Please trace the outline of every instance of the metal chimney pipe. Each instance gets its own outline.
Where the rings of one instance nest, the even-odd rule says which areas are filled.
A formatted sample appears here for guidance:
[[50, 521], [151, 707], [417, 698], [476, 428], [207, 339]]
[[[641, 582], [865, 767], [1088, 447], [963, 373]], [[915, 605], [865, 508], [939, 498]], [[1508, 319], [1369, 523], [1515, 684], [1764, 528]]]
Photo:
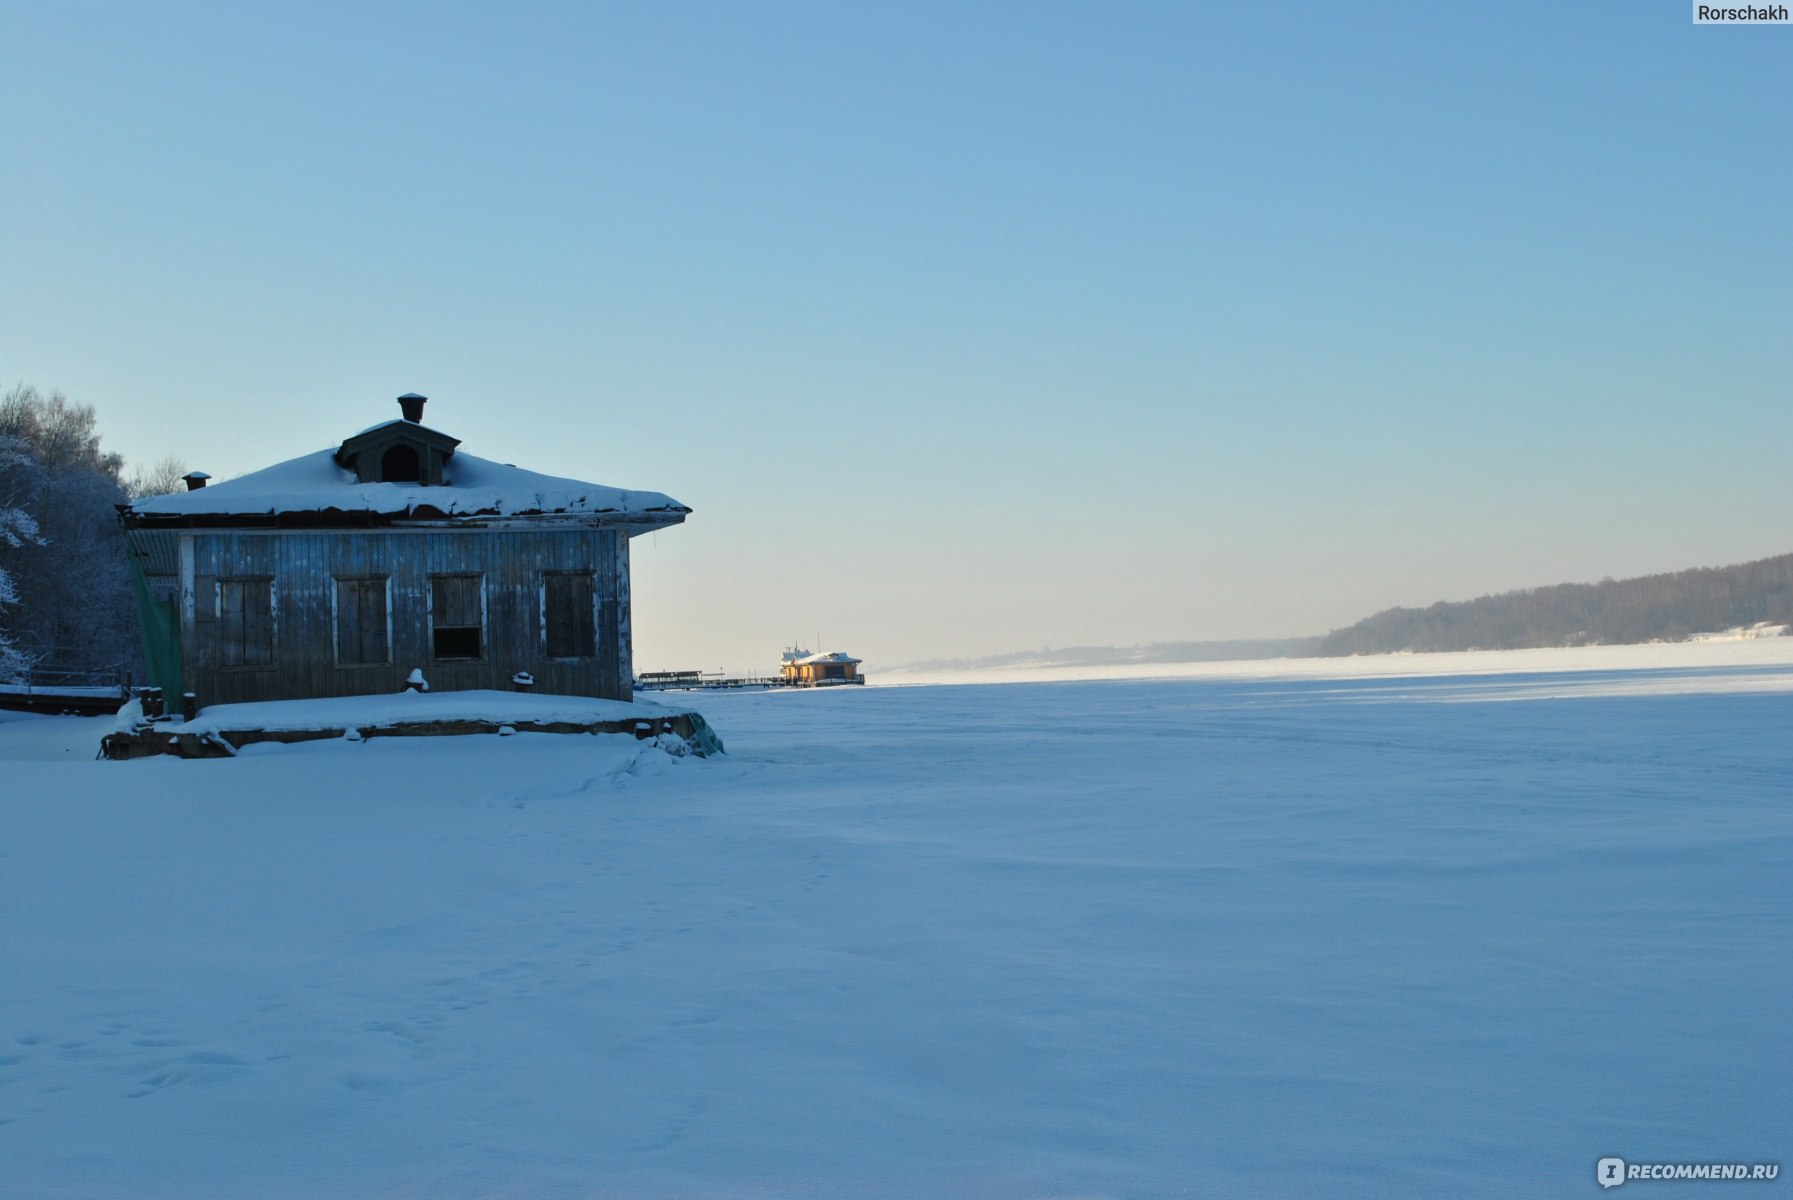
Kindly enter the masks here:
[[408, 393], [398, 397], [398, 402], [401, 408], [403, 419], [413, 423], [421, 423], [424, 405], [428, 397], [414, 393]]
[[193, 491], [205, 487], [210, 477], [208, 473], [200, 471], [195, 471], [187, 474], [182, 477], [189, 491]]

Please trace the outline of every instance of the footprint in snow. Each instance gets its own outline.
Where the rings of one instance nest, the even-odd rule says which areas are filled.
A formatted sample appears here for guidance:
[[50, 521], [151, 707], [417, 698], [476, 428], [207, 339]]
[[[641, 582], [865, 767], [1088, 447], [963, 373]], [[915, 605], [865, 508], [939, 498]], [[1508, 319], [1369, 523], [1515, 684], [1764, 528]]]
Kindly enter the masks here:
[[205, 1084], [222, 1082], [237, 1078], [250, 1064], [232, 1055], [214, 1052], [198, 1052], [153, 1066], [149, 1074], [139, 1079], [139, 1089], [125, 1093], [126, 1098], [136, 1099], [145, 1097], [167, 1088], [185, 1084]]

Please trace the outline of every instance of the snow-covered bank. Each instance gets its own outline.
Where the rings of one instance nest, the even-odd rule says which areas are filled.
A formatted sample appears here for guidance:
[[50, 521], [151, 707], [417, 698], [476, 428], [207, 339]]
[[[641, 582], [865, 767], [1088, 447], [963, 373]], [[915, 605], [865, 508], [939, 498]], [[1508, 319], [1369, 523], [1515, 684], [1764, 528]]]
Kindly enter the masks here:
[[510, 737], [263, 746], [228, 761], [67, 762], [103, 722], [35, 717], [0, 723], [0, 1159], [10, 1193], [43, 1197], [1421, 1196], [1591, 1195], [1594, 1160], [1781, 1161], [1790, 1112], [1793, 759], [1787, 694], [1726, 690], [1763, 664], [1704, 665], [1684, 694], [1611, 695], [1623, 673], [1421, 679], [1249, 679], [736, 693], [702, 697], [729, 755], [679, 760], [624, 738]]
[[194, 721], [179, 723], [184, 730], [211, 732], [248, 728], [285, 729], [354, 728], [424, 722], [482, 721], [588, 724], [660, 718], [678, 711], [649, 700], [631, 703], [583, 697], [473, 690], [429, 693], [407, 692], [394, 695], [377, 695], [213, 705], [203, 710]]

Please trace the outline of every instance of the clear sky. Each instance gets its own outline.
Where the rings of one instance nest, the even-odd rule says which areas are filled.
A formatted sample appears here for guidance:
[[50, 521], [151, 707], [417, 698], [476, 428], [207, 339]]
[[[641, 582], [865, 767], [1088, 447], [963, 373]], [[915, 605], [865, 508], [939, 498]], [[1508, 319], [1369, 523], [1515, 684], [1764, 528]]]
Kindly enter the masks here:
[[173, 454], [221, 479], [324, 446], [395, 412], [399, 392], [429, 394], [428, 420], [480, 455], [556, 474], [668, 492], [697, 510], [686, 525], [635, 542], [638, 666], [760, 669], [794, 638], [882, 663], [1038, 647], [1320, 633], [1383, 608], [1535, 585], [1732, 562], [1793, 550], [1793, 209], [1793, 26], [1695, 27], [1687, 2], [786, 4], [121, 4], [16, 0], [0, 11], [0, 383], [57, 388], [97, 408], [108, 447], [141, 464]]

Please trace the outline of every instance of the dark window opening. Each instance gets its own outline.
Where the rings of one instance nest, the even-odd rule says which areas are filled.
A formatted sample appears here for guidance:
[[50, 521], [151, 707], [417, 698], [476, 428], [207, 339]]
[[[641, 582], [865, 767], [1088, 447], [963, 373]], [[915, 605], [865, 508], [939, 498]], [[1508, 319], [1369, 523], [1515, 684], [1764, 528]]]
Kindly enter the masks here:
[[544, 576], [544, 628], [547, 656], [554, 658], [576, 658], [593, 657], [596, 653], [596, 633], [593, 601], [594, 591], [592, 574], [549, 574]]
[[273, 625], [272, 580], [264, 578], [220, 579], [218, 584], [220, 635], [223, 663], [227, 667], [251, 667], [268, 666], [273, 663]]
[[478, 659], [482, 656], [483, 624], [482, 577], [478, 575], [443, 575], [431, 577], [431, 615], [433, 654], [436, 659]]
[[381, 460], [381, 480], [389, 482], [419, 482], [421, 478], [421, 460], [416, 450], [409, 445], [399, 444], [387, 449]]
[[437, 628], [433, 634], [434, 657], [438, 659], [478, 659], [480, 655], [480, 631], [476, 628]]
[[337, 661], [339, 665], [383, 664], [389, 661], [388, 642], [387, 583], [384, 578], [336, 580], [337, 590], [336, 621]]

